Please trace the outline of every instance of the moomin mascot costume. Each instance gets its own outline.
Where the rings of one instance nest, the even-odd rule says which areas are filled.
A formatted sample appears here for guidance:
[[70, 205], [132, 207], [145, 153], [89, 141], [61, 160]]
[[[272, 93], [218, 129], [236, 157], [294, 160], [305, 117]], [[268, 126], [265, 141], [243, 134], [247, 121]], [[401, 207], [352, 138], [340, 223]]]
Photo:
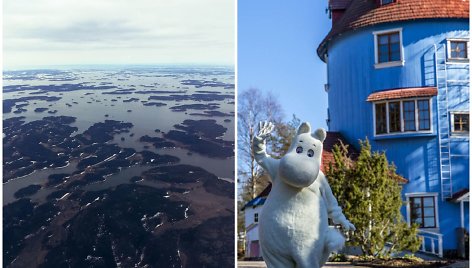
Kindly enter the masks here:
[[259, 126], [259, 133], [253, 139], [253, 152], [257, 161], [270, 175], [272, 182], [272, 189], [263, 207], [259, 220], [259, 227], [260, 243], [263, 257], [269, 268], [319, 268], [326, 262], [331, 252], [341, 249], [344, 245], [345, 240], [343, 235], [333, 227], [328, 226], [328, 217], [336, 224], [340, 224], [346, 231], [355, 230], [354, 225], [346, 219], [333, 194], [325, 176], [320, 170], [323, 142], [326, 137], [325, 129], [319, 129], [312, 133], [309, 123], [302, 123], [297, 132], [287, 153], [280, 159], [271, 158], [266, 152], [265, 140], [273, 130], [274, 126], [269, 122], [261, 122]]

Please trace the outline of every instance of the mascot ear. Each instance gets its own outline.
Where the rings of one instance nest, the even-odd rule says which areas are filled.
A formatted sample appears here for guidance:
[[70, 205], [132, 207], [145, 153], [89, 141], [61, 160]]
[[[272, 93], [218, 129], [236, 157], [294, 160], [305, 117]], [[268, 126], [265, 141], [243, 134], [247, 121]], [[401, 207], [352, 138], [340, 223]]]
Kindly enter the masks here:
[[297, 134], [298, 135], [305, 133], [310, 133], [311, 131], [311, 127], [309, 123], [307, 122], [305, 122], [301, 124], [298, 129]]
[[312, 135], [315, 138], [321, 141], [322, 143], [325, 139], [327, 134], [326, 135], [326, 131], [322, 128], [317, 129]]

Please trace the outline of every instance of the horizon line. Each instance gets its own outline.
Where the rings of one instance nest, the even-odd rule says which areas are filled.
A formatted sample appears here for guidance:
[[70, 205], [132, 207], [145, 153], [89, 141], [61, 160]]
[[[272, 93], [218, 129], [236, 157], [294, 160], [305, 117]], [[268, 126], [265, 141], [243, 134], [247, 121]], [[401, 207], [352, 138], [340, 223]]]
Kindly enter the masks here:
[[28, 70], [49, 69], [73, 68], [76, 67], [91, 67], [89, 68], [96, 67], [207, 67], [228, 68], [235, 69], [235, 64], [201, 63], [124, 63], [112, 63], [108, 64], [104, 63], [91, 63], [89, 64], [60, 64], [38, 65], [29, 65], [7, 66], [2, 66], [2, 71]]

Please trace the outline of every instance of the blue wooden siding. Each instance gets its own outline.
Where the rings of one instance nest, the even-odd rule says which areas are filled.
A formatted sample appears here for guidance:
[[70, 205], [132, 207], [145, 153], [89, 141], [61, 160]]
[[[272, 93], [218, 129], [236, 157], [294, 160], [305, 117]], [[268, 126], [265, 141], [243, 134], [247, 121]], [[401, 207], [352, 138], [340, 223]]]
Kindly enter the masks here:
[[[397, 88], [431, 86], [436, 85], [434, 49], [434, 45], [446, 44], [446, 38], [469, 38], [468, 20], [444, 20], [426, 20], [384, 24], [349, 32], [334, 40], [328, 47], [329, 98], [329, 130], [341, 132], [351, 144], [358, 146], [358, 139], [369, 138], [374, 150], [385, 151], [389, 161], [393, 161], [399, 174], [410, 180], [405, 186], [402, 193], [417, 192], [439, 192], [439, 210], [440, 230], [444, 235], [444, 249], [456, 249], [455, 228], [460, 226], [460, 204], [441, 201], [441, 181], [439, 175], [439, 161], [436, 106], [436, 97], [432, 98], [432, 134], [402, 134], [386, 137], [374, 137], [373, 110], [372, 104], [365, 101], [370, 93], [378, 91]], [[402, 27], [404, 62], [404, 66], [375, 69], [374, 40], [373, 32], [392, 29]], [[453, 192], [469, 187], [469, 135], [451, 137], [451, 156]], [[449, 84], [448, 102], [450, 111], [469, 111], [469, 85], [459, 82]], [[469, 79], [469, 64], [448, 64], [448, 79], [461, 81]], [[469, 220], [466, 218], [467, 230]]]

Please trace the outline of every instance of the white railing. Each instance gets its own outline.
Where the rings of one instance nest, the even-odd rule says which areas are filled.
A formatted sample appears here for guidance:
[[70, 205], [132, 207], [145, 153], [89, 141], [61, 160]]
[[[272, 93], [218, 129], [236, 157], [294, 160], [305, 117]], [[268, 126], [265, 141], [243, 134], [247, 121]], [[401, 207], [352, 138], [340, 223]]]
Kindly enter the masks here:
[[439, 233], [432, 232], [423, 230], [419, 230], [418, 235], [422, 240], [422, 244], [420, 250], [418, 250], [422, 252], [431, 254], [436, 255], [442, 258], [443, 256], [443, 235]]

